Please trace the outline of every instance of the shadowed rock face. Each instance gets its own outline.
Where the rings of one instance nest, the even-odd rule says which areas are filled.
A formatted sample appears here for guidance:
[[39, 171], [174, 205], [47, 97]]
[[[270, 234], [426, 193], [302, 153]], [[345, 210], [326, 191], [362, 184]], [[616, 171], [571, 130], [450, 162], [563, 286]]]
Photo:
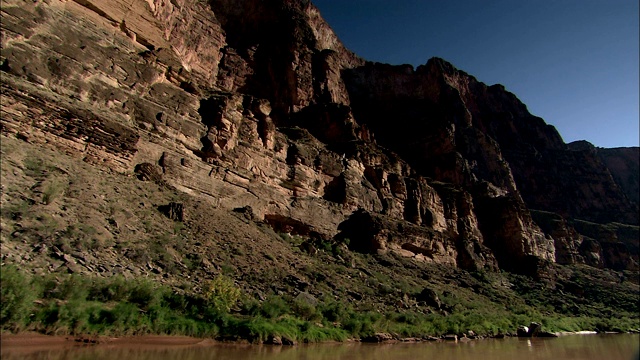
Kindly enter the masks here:
[[[637, 198], [629, 195], [638, 189], [637, 164], [631, 153], [567, 146], [553, 127], [527, 112], [526, 106], [500, 85], [488, 86], [437, 57], [418, 67], [368, 63], [346, 50], [312, 4], [306, 1], [154, 0], [4, 1], [1, 10], [2, 134], [74, 154], [90, 162], [128, 175], [143, 166], [168, 184], [227, 210], [251, 206], [253, 216], [282, 231], [323, 238], [348, 237], [353, 250], [397, 253], [421, 261], [444, 263], [475, 270], [501, 268], [526, 273], [545, 267], [540, 262], [580, 263], [622, 269], [637, 268], [637, 247], [623, 237], [614, 237], [573, 224], [574, 218], [603, 223], [615, 221], [638, 225]], [[529, 208], [540, 210], [532, 219]]]
[[[593, 146], [581, 147], [564, 144], [556, 129], [528, 112], [525, 105], [500, 85], [488, 86], [440, 59], [431, 59], [427, 64], [414, 70], [411, 66], [396, 66], [368, 63], [364, 66], [347, 70], [345, 77], [356, 119], [381, 135], [376, 137], [378, 143], [399, 153], [418, 170], [427, 176], [469, 187], [479, 180], [484, 180], [508, 192], [515, 192], [516, 187], [529, 208], [558, 212], [567, 217], [574, 217], [600, 222], [620, 221], [633, 224], [638, 224], [638, 207], [631, 203], [620, 184], [625, 183], [629, 193], [638, 182], [633, 171], [637, 166], [637, 156], [633, 157], [633, 150], [627, 152], [608, 150], [600, 156]], [[621, 174], [614, 180], [605, 162], [605, 153]]]
[[629, 147], [627, 148], [613, 148], [609, 149], [601, 148], [597, 148], [597, 154], [601, 161], [606, 165], [614, 179], [626, 196], [637, 205], [640, 203], [640, 190], [639, 186], [640, 182], [640, 148], [636, 147]]

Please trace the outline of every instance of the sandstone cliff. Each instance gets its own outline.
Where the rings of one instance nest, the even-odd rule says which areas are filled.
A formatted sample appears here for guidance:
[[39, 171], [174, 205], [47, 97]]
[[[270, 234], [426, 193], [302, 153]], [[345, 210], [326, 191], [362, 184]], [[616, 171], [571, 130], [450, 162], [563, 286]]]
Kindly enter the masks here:
[[[535, 270], [539, 260], [633, 269], [637, 268], [637, 249], [613, 238], [584, 237], [566, 221], [576, 218], [603, 223], [615, 221], [638, 225], [638, 210], [624, 193], [638, 183], [613, 176], [593, 151], [568, 148], [554, 128], [531, 114], [517, 98], [499, 85], [487, 86], [443, 60], [434, 58], [418, 68], [369, 63], [346, 50], [309, 1], [151, 0], [144, 1], [56, 0], [28, 2], [9, 0], [2, 3], [1, 73], [2, 77], [1, 134], [82, 157], [86, 162], [127, 175], [143, 169], [161, 174], [162, 181], [225, 210], [250, 206], [256, 217], [280, 231], [321, 238], [349, 238], [352, 249], [363, 251], [392, 251], [422, 261], [450, 264], [468, 269], [506, 269], [529, 273]], [[539, 217], [532, 217], [529, 208], [558, 214], [553, 226]], [[600, 259], [625, 258], [619, 261], [593, 261], [576, 250], [583, 246]], [[584, 241], [615, 243], [615, 247], [590, 246]]]

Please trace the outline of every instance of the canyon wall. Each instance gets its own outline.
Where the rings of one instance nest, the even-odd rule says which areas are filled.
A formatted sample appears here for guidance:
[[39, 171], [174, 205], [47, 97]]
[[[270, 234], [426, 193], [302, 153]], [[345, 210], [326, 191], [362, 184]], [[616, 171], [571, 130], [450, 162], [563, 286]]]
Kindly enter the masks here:
[[279, 231], [321, 238], [348, 238], [351, 249], [369, 252], [391, 251], [421, 261], [443, 263], [473, 270], [501, 268], [522, 273], [536, 273], [540, 262], [579, 263], [619, 269], [637, 269], [637, 247], [618, 237], [581, 234], [573, 219], [605, 224], [614, 221], [638, 225], [638, 202], [628, 195], [638, 188], [638, 177], [625, 176], [619, 161], [605, 152], [567, 146], [554, 128], [528, 112], [525, 105], [500, 85], [487, 86], [437, 57], [416, 68], [408, 65], [395, 66], [367, 62], [346, 49], [310, 1], [150, 0], [52, 0], [28, 2], [9, 0], [2, 2], [1, 75], [1, 134], [76, 155], [88, 162], [127, 175], [155, 172], [168, 185], [208, 201], [212, 206], [229, 209], [250, 206], [256, 217]]

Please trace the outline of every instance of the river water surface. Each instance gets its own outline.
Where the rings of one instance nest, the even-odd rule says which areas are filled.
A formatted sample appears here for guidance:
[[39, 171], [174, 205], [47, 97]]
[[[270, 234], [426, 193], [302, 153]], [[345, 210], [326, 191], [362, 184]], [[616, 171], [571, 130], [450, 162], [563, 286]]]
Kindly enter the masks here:
[[19, 346], [2, 346], [1, 355], [2, 360], [19, 359], [43, 359], [52, 360], [75, 359], [98, 360], [106, 359], [189, 360], [221, 359], [238, 360], [269, 360], [273, 359], [294, 360], [412, 360], [417, 359], [459, 360], [510, 359], [562, 360], [573, 359], [588, 360], [592, 359], [621, 360], [638, 360], [640, 335], [571, 335], [558, 338], [510, 339], [489, 339], [455, 343], [449, 342], [376, 344], [363, 344], [359, 343], [304, 345], [288, 347], [261, 345], [233, 345], [204, 343], [193, 345], [167, 346], [130, 343], [114, 345], [110, 343], [90, 346], [58, 346], [50, 348], [35, 347], [23, 344]]

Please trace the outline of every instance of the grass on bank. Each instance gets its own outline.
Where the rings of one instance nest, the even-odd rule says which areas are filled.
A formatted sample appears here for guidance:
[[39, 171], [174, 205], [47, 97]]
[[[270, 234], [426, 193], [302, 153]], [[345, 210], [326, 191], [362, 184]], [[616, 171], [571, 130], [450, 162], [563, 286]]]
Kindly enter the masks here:
[[488, 335], [515, 331], [516, 327], [534, 321], [541, 322], [549, 331], [609, 330], [638, 328], [638, 320], [630, 318], [606, 319], [585, 316], [569, 317], [554, 315], [545, 316], [530, 306], [501, 311], [494, 308], [468, 305], [446, 316], [440, 313], [423, 314], [409, 309], [384, 314], [373, 311], [355, 311], [350, 305], [328, 299], [313, 305], [303, 299], [274, 295], [261, 302], [242, 294], [230, 279], [221, 275], [206, 285], [202, 294], [179, 293], [145, 279], [126, 280], [122, 277], [96, 278], [67, 275], [28, 276], [12, 265], [3, 265], [0, 272], [1, 290], [0, 327], [15, 332], [31, 330], [49, 334], [78, 334], [127, 335], [156, 334], [182, 335], [233, 340], [244, 339], [254, 342], [262, 342], [273, 336], [280, 336], [301, 342], [341, 341], [369, 336], [377, 332], [386, 332], [405, 337], [436, 336], [451, 333], [459, 334], [471, 330], [479, 334]]

